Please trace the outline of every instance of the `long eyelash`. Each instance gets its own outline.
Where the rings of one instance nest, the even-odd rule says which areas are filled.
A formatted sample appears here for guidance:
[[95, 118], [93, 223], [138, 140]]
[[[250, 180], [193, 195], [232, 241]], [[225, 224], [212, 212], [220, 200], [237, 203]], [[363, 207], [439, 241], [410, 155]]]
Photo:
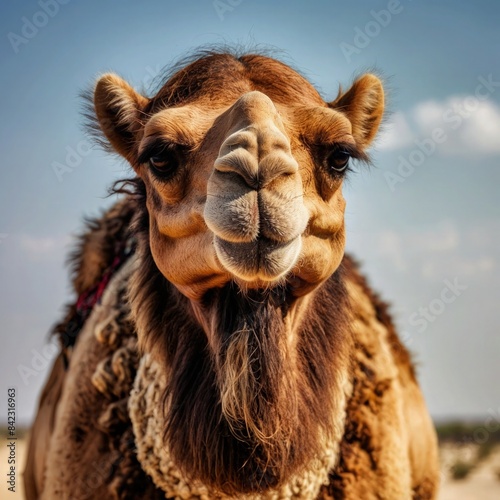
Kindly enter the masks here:
[[169, 143], [162, 140], [157, 140], [152, 143], [145, 148], [141, 153], [138, 158], [138, 163], [146, 163], [151, 157], [155, 156], [159, 156], [169, 149], [171, 149], [175, 146], [171, 143]]
[[138, 163], [147, 163], [151, 157], [156, 156], [160, 156], [166, 152], [173, 153], [178, 152], [187, 153], [193, 149], [191, 145], [169, 142], [162, 139], [157, 139], [147, 146], [141, 153], [138, 158]]
[[156, 141], [149, 145], [142, 151], [138, 158], [138, 163], [145, 163], [153, 156], [159, 155], [159, 154], [163, 153], [168, 146], [168, 144], [160, 141]]
[[[329, 171], [327, 177], [332, 178], [332, 177], [337, 178], [342, 178], [346, 177], [349, 173], [354, 172], [354, 169], [350, 162], [349, 162], [345, 169], [341, 171]], [[325, 168], [325, 172], [326, 174], [326, 170]]]
[[352, 164], [351, 166], [351, 162], [348, 162], [348, 163], [345, 169], [338, 173], [341, 175], [346, 175], [348, 173], [353, 171], [354, 170]]
[[342, 150], [346, 152], [354, 159], [361, 161], [368, 162], [369, 160], [368, 155], [359, 149], [352, 143], [336, 143], [331, 145], [329, 149], [332, 150], [336, 149], [338, 150]]

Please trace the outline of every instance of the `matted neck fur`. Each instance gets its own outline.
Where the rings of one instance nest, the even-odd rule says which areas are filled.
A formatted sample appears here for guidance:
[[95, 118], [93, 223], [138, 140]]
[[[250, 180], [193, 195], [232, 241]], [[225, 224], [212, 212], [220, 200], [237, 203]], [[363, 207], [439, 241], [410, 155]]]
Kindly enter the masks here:
[[218, 490], [234, 495], [280, 486], [321, 452], [326, 440], [340, 440], [345, 409], [343, 386], [348, 378], [351, 341], [348, 324], [349, 307], [341, 278], [332, 278], [344, 255], [344, 200], [341, 189], [350, 156], [363, 159], [383, 117], [384, 95], [380, 80], [368, 73], [328, 104], [307, 80], [281, 62], [259, 55], [210, 54], [190, 64], [174, 74], [151, 100], [141, 95], [116, 75], [106, 74], [97, 82], [93, 101], [100, 126], [114, 149], [129, 161], [145, 188], [143, 223], [142, 266], [132, 284], [131, 303], [141, 348], [155, 356], [164, 366], [170, 380], [166, 396], [165, 434], [172, 453], [182, 471]]

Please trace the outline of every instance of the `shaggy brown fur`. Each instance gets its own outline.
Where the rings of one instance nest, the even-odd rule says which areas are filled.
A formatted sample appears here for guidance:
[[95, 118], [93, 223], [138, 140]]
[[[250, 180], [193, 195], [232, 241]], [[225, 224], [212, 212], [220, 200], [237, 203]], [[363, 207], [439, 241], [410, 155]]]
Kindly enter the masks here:
[[[88, 499], [100, 496], [107, 498], [135, 499], [138, 491], [150, 498], [165, 498], [141, 469], [136, 457], [134, 439], [126, 407], [131, 384], [137, 367], [137, 357], [131, 359], [123, 358], [123, 347], [128, 337], [134, 342], [132, 352], [136, 352], [136, 337], [134, 328], [128, 320], [128, 308], [123, 284], [116, 292], [114, 299], [119, 305], [111, 308], [94, 307], [98, 312], [101, 308], [100, 318], [82, 320], [74, 305], [70, 305], [65, 319], [55, 327], [54, 332], [59, 338], [62, 350], [54, 364], [51, 375], [41, 396], [37, 417], [32, 427], [28, 460], [24, 474], [26, 497], [31, 499], [60, 497]], [[120, 248], [130, 237], [129, 224], [136, 205], [130, 198], [114, 204], [101, 218], [87, 221], [87, 227], [70, 259], [75, 293], [81, 293], [92, 289], [101, 280]], [[75, 341], [82, 345], [87, 331], [97, 340], [87, 352], [82, 377], [86, 382], [83, 386], [77, 376], [76, 385], [81, 391], [73, 392], [74, 399], [80, 403], [84, 411], [79, 411], [71, 418], [67, 436], [61, 443], [65, 453], [70, 450], [73, 456], [87, 456], [91, 449], [99, 451], [83, 470], [80, 463], [69, 477], [71, 495], [46, 489], [47, 480], [51, 480], [48, 451], [56, 433], [56, 411], [62, 397], [64, 386], [69, 384], [67, 365], [71, 363]]]
[[[136, 206], [129, 200], [125, 200], [114, 205], [102, 218], [87, 219], [88, 230], [81, 235], [75, 248], [68, 260], [72, 277], [72, 283], [75, 294], [79, 296], [84, 293], [88, 293], [95, 289], [106, 271], [112, 264], [116, 256], [120, 254], [130, 237], [129, 226]], [[53, 331], [58, 337], [66, 360], [79, 332], [90, 314], [90, 310], [84, 311], [78, 311], [75, 303], [67, 306], [67, 311], [64, 320], [56, 325]]]
[[[78, 296], [99, 298], [92, 310], [71, 306], [65, 320], [57, 328], [63, 351], [44, 394], [33, 432], [26, 475], [28, 498], [162, 498], [167, 492], [177, 498], [301, 498], [368, 499], [435, 498], [438, 472], [435, 436], [417, 382], [410, 357], [397, 336], [384, 303], [370, 289], [349, 257], [343, 256], [344, 233], [341, 161], [347, 155], [363, 159], [382, 117], [384, 102], [382, 85], [375, 75], [364, 75], [332, 103], [325, 103], [311, 84], [285, 64], [259, 55], [205, 54], [172, 73], [153, 99], [144, 98], [116, 75], [104, 75], [96, 85], [93, 104], [99, 125], [114, 149], [129, 161], [139, 176], [131, 182], [135, 190], [90, 226], [73, 258], [74, 288]], [[159, 380], [144, 382], [144, 360], [154, 359]], [[92, 295], [106, 283], [105, 295]]]

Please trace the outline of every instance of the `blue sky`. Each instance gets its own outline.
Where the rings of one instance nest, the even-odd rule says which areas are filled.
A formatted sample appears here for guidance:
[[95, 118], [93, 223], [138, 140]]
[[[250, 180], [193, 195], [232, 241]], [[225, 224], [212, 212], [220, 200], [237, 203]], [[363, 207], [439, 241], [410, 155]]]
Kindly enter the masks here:
[[500, 6], [496, 1], [311, 1], [210, 0], [196, 1], [67, 1], [63, 3], [27, 1], [3, 2], [0, 20], [1, 100], [2, 120], [0, 139], [3, 161], [0, 171], [0, 273], [1, 391], [13, 385], [18, 387], [21, 420], [29, 421], [51, 352], [46, 333], [61, 314], [62, 304], [70, 298], [64, 258], [84, 215], [93, 215], [113, 201], [105, 198], [108, 185], [128, 172], [126, 164], [90, 146], [82, 130], [78, 93], [103, 72], [113, 70], [145, 92], [161, 68], [200, 45], [219, 43], [272, 46], [282, 50], [284, 59], [292, 62], [330, 99], [357, 74], [374, 67], [386, 78], [391, 114], [372, 153], [375, 166], [353, 175], [346, 186], [348, 247], [362, 263], [373, 285], [390, 301], [399, 328], [418, 362], [420, 379], [432, 414], [437, 417], [495, 414], [500, 420], [500, 338], [498, 328], [500, 214], [498, 196], [500, 177], [500, 35], [498, 29]]

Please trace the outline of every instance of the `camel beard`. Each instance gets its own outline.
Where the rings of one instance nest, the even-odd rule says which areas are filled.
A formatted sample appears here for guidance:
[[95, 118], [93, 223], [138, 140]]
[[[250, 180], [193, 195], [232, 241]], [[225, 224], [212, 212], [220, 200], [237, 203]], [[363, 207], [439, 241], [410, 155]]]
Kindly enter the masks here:
[[190, 341], [180, 342], [168, 370], [171, 376], [165, 392], [165, 442], [170, 454], [186, 478], [205, 484], [210, 490], [228, 495], [238, 495], [265, 491], [281, 487], [322, 455], [332, 438], [338, 434], [332, 409], [339, 387], [321, 386], [327, 377], [313, 380], [303, 357], [308, 355], [306, 348], [301, 354], [292, 355], [280, 295], [282, 291], [263, 291], [251, 290], [244, 293], [233, 284], [213, 292], [212, 302], [208, 307], [215, 315], [212, 336], [216, 338], [209, 343], [191, 333]]
[[253, 463], [254, 472], [261, 476], [259, 480], [271, 486], [280, 481], [280, 475], [298, 459], [298, 449], [303, 453], [304, 442], [297, 448], [294, 436], [298, 433], [299, 419], [297, 376], [289, 351], [287, 333], [284, 325], [282, 309], [274, 304], [278, 298], [271, 292], [249, 291], [244, 295], [232, 286], [227, 286], [220, 295], [219, 314], [220, 321], [216, 333], [219, 345], [214, 360], [214, 367], [219, 391], [222, 416], [226, 421], [231, 433], [237, 440], [248, 443], [252, 450], [247, 460]]

